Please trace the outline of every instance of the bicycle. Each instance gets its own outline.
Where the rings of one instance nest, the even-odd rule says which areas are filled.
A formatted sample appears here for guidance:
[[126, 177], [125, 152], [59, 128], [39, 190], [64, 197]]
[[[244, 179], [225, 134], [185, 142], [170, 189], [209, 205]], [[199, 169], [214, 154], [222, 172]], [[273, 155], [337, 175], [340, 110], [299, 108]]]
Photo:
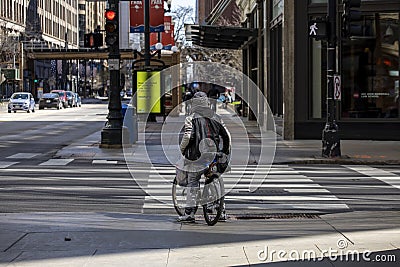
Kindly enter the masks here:
[[[218, 155], [213, 162], [209, 165], [204, 174], [206, 180], [200, 185], [200, 189], [197, 195], [196, 200], [196, 205], [194, 208], [194, 212], [196, 213], [199, 203], [203, 209], [203, 213], [206, 223], [210, 226], [215, 225], [218, 221], [223, 211], [224, 205], [224, 187], [222, 179], [220, 173], [218, 172], [217, 161]], [[185, 211], [186, 204], [186, 200], [188, 188], [183, 186], [179, 186], [175, 177], [173, 182], [172, 189], [172, 198], [174, 207], [179, 216], [184, 215]]]

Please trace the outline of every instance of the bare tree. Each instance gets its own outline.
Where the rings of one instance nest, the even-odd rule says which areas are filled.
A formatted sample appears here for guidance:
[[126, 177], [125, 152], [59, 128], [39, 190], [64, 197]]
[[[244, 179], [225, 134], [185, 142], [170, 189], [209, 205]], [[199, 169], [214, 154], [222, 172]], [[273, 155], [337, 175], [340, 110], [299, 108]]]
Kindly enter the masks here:
[[19, 58], [20, 48], [18, 42], [18, 37], [12, 34], [13, 30], [14, 29], [7, 29], [5, 30], [1, 30], [0, 33], [0, 68], [5, 68], [10, 67], [14, 64], [15, 60]]
[[175, 42], [180, 41], [185, 42], [185, 24], [192, 24], [194, 23], [193, 14], [193, 8], [190, 6], [178, 6], [178, 7], [172, 10], [171, 12], [174, 23], [175, 28], [174, 39]]

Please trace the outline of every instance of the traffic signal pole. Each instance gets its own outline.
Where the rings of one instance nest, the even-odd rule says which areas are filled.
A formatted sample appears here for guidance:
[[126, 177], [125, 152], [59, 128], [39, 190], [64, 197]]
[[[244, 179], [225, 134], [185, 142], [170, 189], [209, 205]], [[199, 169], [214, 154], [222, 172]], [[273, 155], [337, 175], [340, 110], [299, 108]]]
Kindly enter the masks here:
[[336, 100], [334, 100], [334, 76], [336, 73], [336, 61], [337, 53], [336, 55], [337, 45], [337, 28], [336, 24], [337, 20], [337, 0], [329, 0], [328, 5], [328, 27], [329, 31], [328, 40], [328, 47], [327, 70], [327, 119], [325, 127], [322, 134], [322, 156], [327, 158], [340, 157], [341, 153], [340, 143], [339, 130], [338, 126], [336, 122], [336, 113], [337, 111]]
[[[121, 111], [122, 110], [120, 92], [120, 57], [118, 27], [119, 0], [108, 0], [109, 10], [115, 11], [116, 19], [116, 28], [114, 32], [108, 32], [107, 25], [106, 26], [106, 43], [109, 49], [109, 63], [108, 61], [110, 75], [109, 98], [107, 121], [101, 133], [101, 143], [100, 147], [105, 148], [118, 148], [122, 147], [122, 133], [123, 119]], [[106, 13], [106, 18], [108, 18]]]
[[151, 56], [150, 51], [150, 0], [144, 0], [144, 28], [145, 26], [144, 39], [145, 44], [144, 51], [144, 55], [145, 65], [146, 67], [150, 67]]

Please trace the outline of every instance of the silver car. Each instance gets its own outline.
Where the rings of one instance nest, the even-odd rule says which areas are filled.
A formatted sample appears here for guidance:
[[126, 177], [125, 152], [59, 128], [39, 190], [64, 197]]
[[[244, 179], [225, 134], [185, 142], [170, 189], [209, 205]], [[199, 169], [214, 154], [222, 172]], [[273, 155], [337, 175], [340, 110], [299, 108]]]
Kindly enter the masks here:
[[9, 102], [8, 107], [8, 113], [14, 112], [15, 114], [17, 110], [27, 111], [25, 112], [30, 113], [30, 111], [35, 112], [35, 101], [33, 96], [31, 93], [21, 92], [17, 92], [12, 95]]

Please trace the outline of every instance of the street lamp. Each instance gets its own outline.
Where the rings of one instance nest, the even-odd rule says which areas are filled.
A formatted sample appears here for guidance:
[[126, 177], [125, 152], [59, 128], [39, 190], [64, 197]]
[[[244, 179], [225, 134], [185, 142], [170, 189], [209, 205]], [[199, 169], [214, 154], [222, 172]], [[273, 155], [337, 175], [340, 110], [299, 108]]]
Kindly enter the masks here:
[[162, 50], [163, 46], [163, 44], [159, 42], [155, 44], [155, 46], [156, 50]]
[[106, 148], [120, 148], [122, 145], [122, 129], [123, 119], [121, 111], [122, 109], [120, 93], [121, 87], [120, 78], [120, 58], [119, 33], [118, 17], [119, 11], [119, 0], [108, 0], [108, 7], [105, 14], [106, 22], [105, 28], [106, 34], [105, 38], [109, 53], [108, 60], [110, 76], [110, 86], [109, 103], [108, 108], [109, 112], [107, 116], [107, 122], [101, 133], [101, 147]]
[[172, 52], [174, 53], [178, 52], [178, 47], [176, 46], [172, 46], [171, 49]]

